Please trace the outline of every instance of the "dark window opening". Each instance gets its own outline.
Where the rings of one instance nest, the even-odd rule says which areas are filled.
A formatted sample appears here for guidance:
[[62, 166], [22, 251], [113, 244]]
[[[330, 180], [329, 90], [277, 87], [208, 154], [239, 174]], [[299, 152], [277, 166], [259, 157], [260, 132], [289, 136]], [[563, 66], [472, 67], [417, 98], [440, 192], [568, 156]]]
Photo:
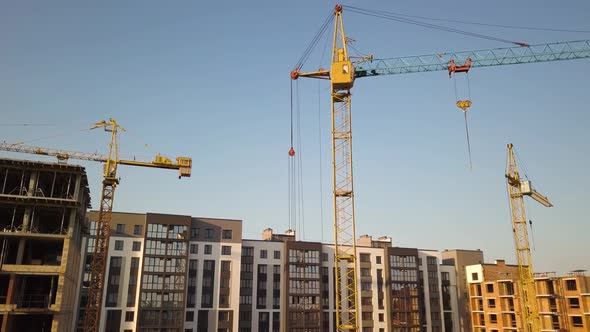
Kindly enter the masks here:
[[576, 280], [575, 279], [573, 280], [566, 280], [566, 287], [568, 291], [573, 291], [577, 290]]

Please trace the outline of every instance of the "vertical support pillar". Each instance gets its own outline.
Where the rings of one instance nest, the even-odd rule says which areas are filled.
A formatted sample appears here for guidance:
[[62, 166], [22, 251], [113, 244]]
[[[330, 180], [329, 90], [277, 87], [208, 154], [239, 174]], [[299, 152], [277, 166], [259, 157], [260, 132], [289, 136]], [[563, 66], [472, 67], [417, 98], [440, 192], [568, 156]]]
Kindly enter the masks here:
[[[22, 224], [22, 232], [28, 232], [30, 228], [33, 209], [30, 205], [25, 208]], [[34, 196], [38, 178], [38, 171], [33, 170], [35, 171], [31, 171], [31, 175], [28, 186], [27, 196], [31, 197]], [[18, 247], [17, 252], [16, 264], [18, 265], [22, 264], [23, 259], [26, 240], [24, 239], [20, 239]]]
[[[16, 302], [14, 296], [14, 292], [16, 279], [16, 275], [13, 273], [11, 273], [9, 283], [8, 285], [7, 296], [6, 304], [15, 304]], [[3, 315], [3, 319], [1, 323], [0, 330], [1, 331], [9, 331], [12, 329], [11, 318], [12, 318], [9, 312], [7, 312]]]

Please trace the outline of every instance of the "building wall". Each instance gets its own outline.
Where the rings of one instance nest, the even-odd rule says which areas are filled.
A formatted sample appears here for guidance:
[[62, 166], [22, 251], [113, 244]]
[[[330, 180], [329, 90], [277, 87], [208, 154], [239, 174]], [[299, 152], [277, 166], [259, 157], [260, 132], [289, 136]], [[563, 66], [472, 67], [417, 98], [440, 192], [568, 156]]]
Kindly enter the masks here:
[[387, 295], [386, 295], [390, 320], [389, 325], [389, 330], [395, 332], [399, 331], [416, 332], [420, 331], [421, 323], [423, 321], [422, 312], [423, 301], [420, 296], [420, 284], [418, 262], [418, 250], [414, 248], [408, 248], [390, 247], [386, 249], [386, 268], [388, 271]]
[[[203, 218], [192, 218], [190, 229], [187, 305], [185, 316], [184, 331], [210, 330], [215, 331], [238, 331], [239, 298], [240, 280], [239, 275], [242, 250], [241, 221], [223, 219]], [[194, 297], [194, 301], [189, 301], [190, 297]]]
[[242, 251], [240, 282], [239, 325], [240, 330], [259, 331], [280, 331], [282, 322], [285, 318], [287, 302], [282, 303], [281, 300], [286, 298], [284, 294], [287, 286], [287, 273], [285, 261], [286, 257], [284, 242], [276, 241], [244, 240], [241, 248], [249, 248]]
[[454, 266], [446, 265], [440, 265], [441, 271], [441, 293], [443, 305], [444, 331], [447, 332], [457, 332], [461, 331], [459, 315], [459, 305], [457, 297], [458, 291], [457, 279]]
[[421, 281], [421, 291], [423, 295], [422, 301], [424, 304], [422, 308], [422, 324], [424, 332], [442, 332], [445, 325], [442, 308], [443, 308], [442, 287], [442, 279], [440, 267], [441, 255], [438, 251], [432, 250], [419, 250], [419, 273]]
[[467, 250], [456, 249], [452, 250], [445, 250], [441, 253], [444, 265], [451, 265], [455, 267], [455, 273], [457, 277], [457, 297], [459, 306], [458, 309], [460, 331], [467, 332], [472, 330], [470, 309], [469, 302], [469, 295], [467, 287], [467, 277], [465, 273], [465, 267], [470, 265], [481, 264], [485, 261], [482, 250]]

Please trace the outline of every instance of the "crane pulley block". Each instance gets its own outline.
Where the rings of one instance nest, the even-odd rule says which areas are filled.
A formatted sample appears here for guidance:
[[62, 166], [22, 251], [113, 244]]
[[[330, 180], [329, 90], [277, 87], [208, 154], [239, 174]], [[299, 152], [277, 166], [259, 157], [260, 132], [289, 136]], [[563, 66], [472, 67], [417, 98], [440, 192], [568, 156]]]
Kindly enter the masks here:
[[470, 57], [468, 57], [465, 64], [461, 66], [457, 66], [454, 60], [452, 59], [451, 59], [448, 67], [449, 77], [450, 78], [452, 77], [452, 73], [465, 72], [467, 73], [471, 67], [472, 62]]

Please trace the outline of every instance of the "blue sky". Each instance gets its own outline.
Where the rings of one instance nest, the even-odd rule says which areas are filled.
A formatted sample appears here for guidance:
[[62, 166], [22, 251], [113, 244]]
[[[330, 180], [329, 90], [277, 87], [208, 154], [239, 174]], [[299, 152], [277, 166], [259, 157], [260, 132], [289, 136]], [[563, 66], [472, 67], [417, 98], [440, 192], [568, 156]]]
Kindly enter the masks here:
[[[171, 157], [185, 155], [193, 157], [193, 178], [178, 181], [172, 171], [120, 167], [121, 184], [116, 193], [115, 211], [156, 212], [243, 219], [245, 237], [256, 238], [266, 226], [281, 231], [288, 227], [289, 73], [333, 6], [334, 1], [254, 1], [247, 2], [155, 1], [103, 1], [90, 4], [73, 1], [23, 1], [0, 4], [0, 105], [3, 115], [1, 123], [47, 123], [55, 126], [1, 126], [0, 140], [81, 151], [106, 151], [108, 139], [104, 132], [86, 130], [93, 122], [114, 117], [129, 131], [122, 135], [121, 154], [149, 161], [158, 152]], [[444, 72], [358, 79], [352, 95], [357, 234], [390, 235], [395, 245], [437, 249], [456, 248], [483, 249], [488, 262], [496, 258], [515, 259], [504, 175], [507, 143], [513, 142], [533, 181], [556, 205], [548, 210], [527, 199], [528, 218], [534, 220], [536, 270], [565, 272], [576, 268], [589, 269], [590, 235], [588, 195], [590, 100], [588, 89], [589, 59], [574, 61], [474, 69], [470, 73], [472, 107], [469, 121], [474, 170], [468, 170], [462, 114], [455, 106], [453, 83]], [[347, 5], [416, 15], [508, 25], [589, 30], [590, 2], [508, 1], [483, 2], [345, 1]], [[332, 218], [328, 86], [309, 79], [298, 82], [300, 104], [306, 240], [332, 241]], [[358, 50], [379, 58], [509, 46], [499, 43], [344, 12], [345, 28]], [[453, 27], [531, 44], [567, 40], [590, 39], [590, 34], [508, 29], [454, 24]], [[94, 205], [97, 209], [100, 189], [100, 164], [84, 163], [89, 174]], [[303, 70], [327, 66], [323, 39]], [[457, 78], [459, 92], [465, 92], [465, 78]], [[324, 194], [320, 198], [320, 171]]]

